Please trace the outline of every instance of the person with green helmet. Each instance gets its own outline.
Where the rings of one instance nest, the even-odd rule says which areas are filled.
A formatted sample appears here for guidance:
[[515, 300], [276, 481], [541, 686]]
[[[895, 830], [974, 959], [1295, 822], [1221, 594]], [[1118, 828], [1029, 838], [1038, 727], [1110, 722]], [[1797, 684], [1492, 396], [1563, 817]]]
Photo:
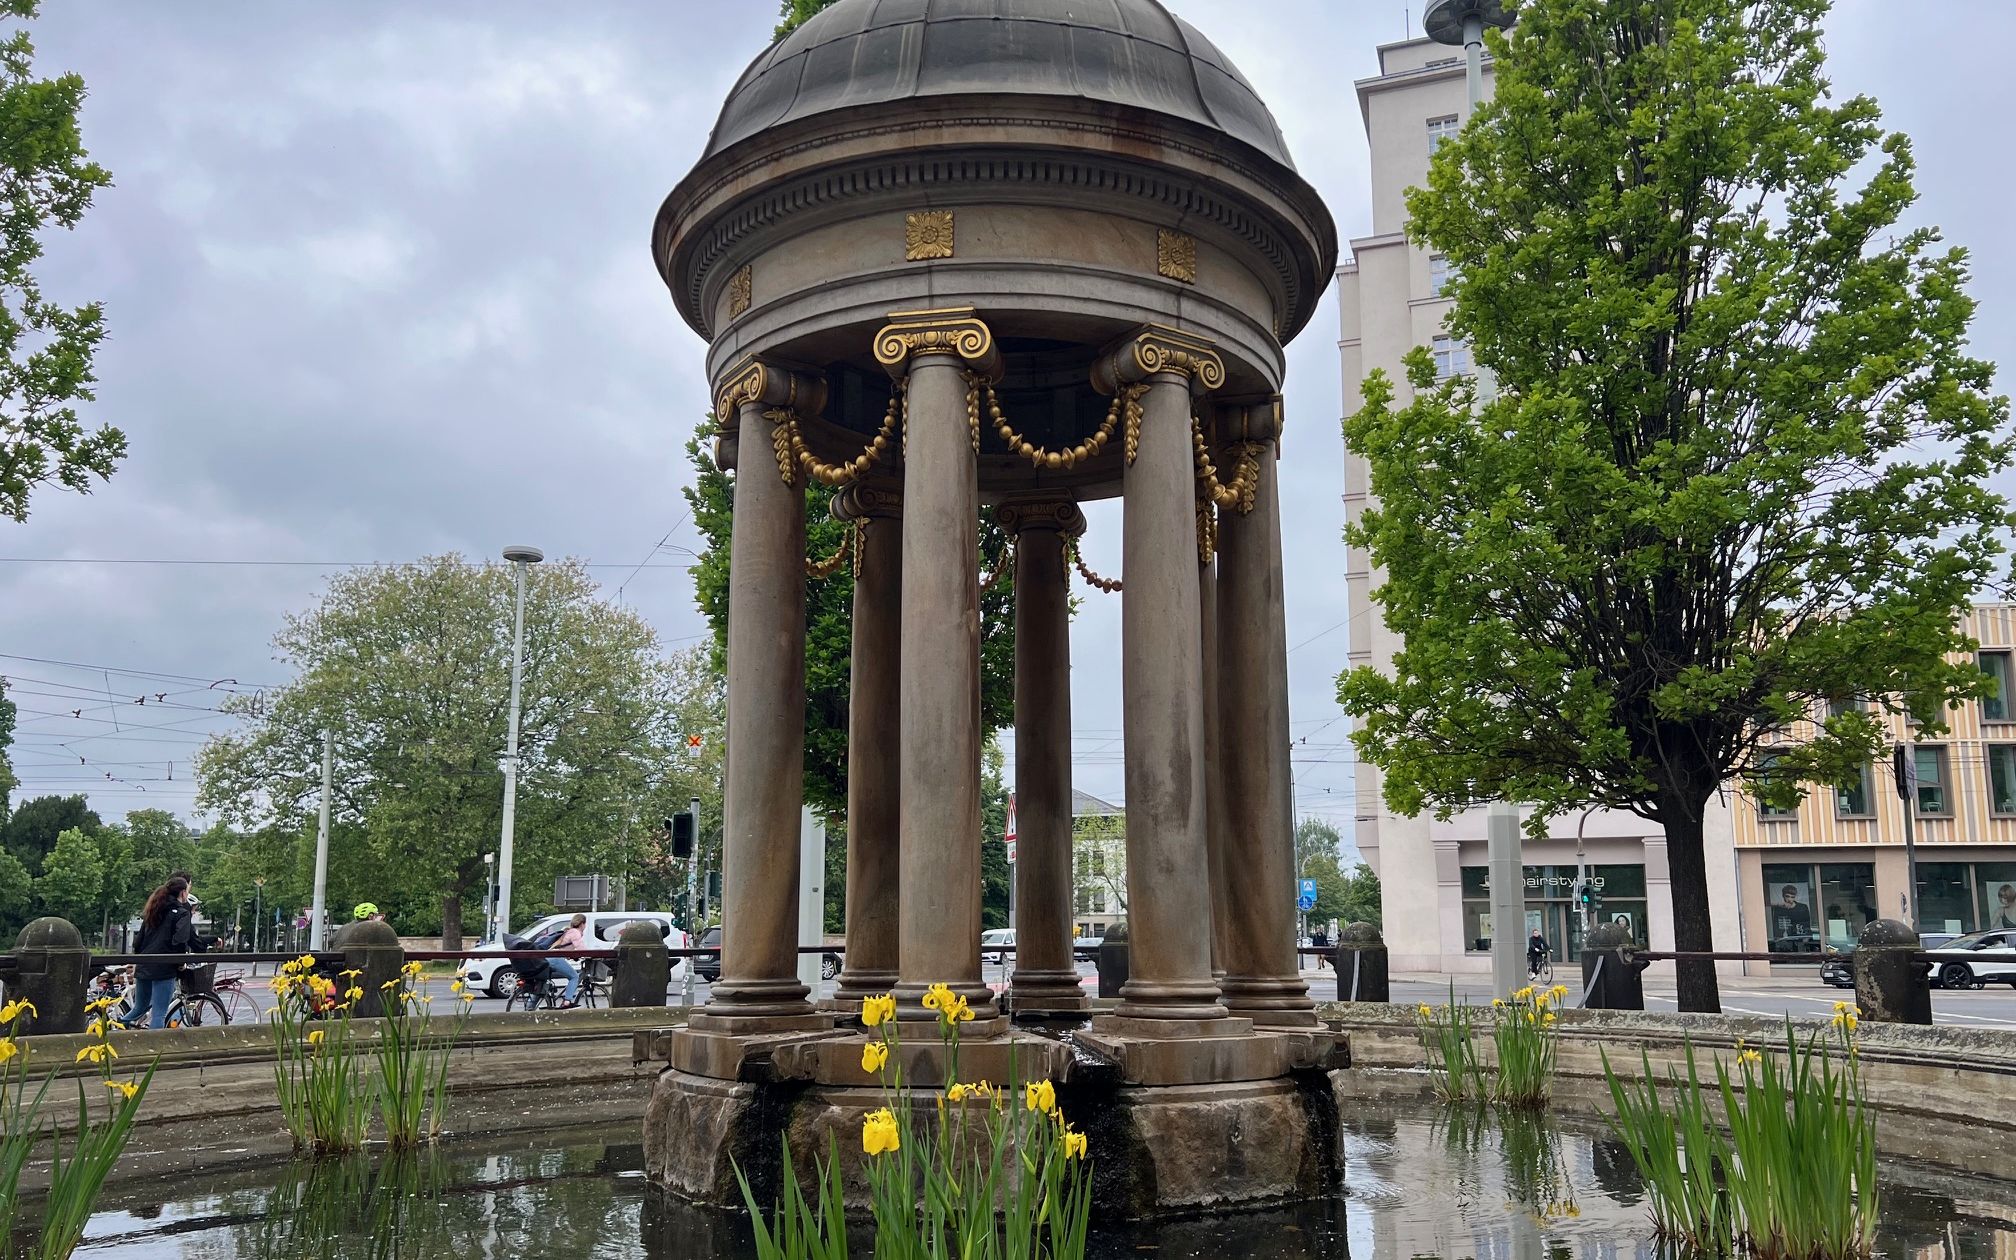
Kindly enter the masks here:
[[353, 910], [353, 920], [360, 922], [369, 920], [382, 921], [385, 917], [374, 902], [366, 902], [358, 903]]

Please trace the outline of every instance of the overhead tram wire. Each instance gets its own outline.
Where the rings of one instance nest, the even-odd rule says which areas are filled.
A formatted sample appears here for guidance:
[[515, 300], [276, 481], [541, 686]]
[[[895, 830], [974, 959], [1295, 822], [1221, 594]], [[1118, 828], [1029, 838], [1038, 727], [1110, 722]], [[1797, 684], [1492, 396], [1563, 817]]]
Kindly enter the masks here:
[[[380, 561], [269, 560], [224, 558], [68, 557], [0, 557], [0, 564], [64, 564], [136, 566], [298, 567], [332, 569], [398, 568], [421, 564], [421, 559]], [[630, 567], [620, 563], [584, 563], [580, 567], [590, 570], [613, 570]], [[675, 564], [651, 564], [647, 562], [635, 566], [633, 572], [644, 569], [684, 569], [690, 566]], [[465, 559], [464, 564], [469, 567], [483, 567]]]

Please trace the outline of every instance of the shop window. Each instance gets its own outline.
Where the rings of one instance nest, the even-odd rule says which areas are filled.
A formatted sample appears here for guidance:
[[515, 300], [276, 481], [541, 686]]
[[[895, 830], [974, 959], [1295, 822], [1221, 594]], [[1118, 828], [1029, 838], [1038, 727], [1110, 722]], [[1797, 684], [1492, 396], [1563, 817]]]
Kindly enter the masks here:
[[1836, 815], [1843, 818], [1867, 818], [1873, 815], [1870, 781], [1871, 775], [1869, 764], [1865, 763], [1855, 771], [1853, 776], [1835, 787]]
[[1922, 816], [1943, 816], [1952, 814], [1952, 804], [1950, 799], [1947, 752], [1943, 745], [1918, 745], [1914, 750], [1917, 784], [1917, 813]]
[[1975, 864], [1976, 881], [1980, 896], [1983, 926], [1987, 929], [2016, 929], [2016, 862]]
[[1815, 929], [1813, 871], [1809, 865], [1767, 864], [1762, 868], [1766, 905], [1767, 952], [1802, 954], [1820, 952], [1820, 939]]
[[1988, 721], [2008, 721], [2016, 710], [2012, 708], [2012, 680], [2011, 653], [2007, 651], [1982, 651], [1977, 656], [1979, 667], [1990, 681], [1990, 693], [1982, 699], [1982, 718]]
[[1921, 932], [1968, 933], [1976, 929], [1976, 908], [1971, 881], [1972, 872], [1968, 863], [1921, 861], [1918, 865], [1918, 925]]
[[1857, 863], [1853, 864], [1822, 864], [1817, 867], [1820, 916], [1819, 927], [1823, 945], [1843, 950], [1854, 945], [1866, 925], [1878, 917], [1874, 864]]
[[2016, 815], [2016, 745], [1988, 745], [1986, 750], [1989, 773], [1991, 811], [1997, 815]]

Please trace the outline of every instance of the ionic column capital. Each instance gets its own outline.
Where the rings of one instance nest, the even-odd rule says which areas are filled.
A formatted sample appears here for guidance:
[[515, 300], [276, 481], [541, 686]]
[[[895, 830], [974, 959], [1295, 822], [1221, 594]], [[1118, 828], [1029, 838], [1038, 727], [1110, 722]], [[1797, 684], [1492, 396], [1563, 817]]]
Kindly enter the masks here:
[[822, 374], [749, 355], [737, 360], [717, 380], [714, 389], [716, 423], [724, 428], [735, 423], [741, 406], [754, 403], [789, 411], [802, 418], [815, 417], [823, 411], [827, 395], [826, 380]]
[[874, 357], [895, 378], [906, 376], [916, 358], [943, 354], [992, 381], [1001, 377], [1001, 363], [991, 330], [970, 306], [936, 309], [890, 312], [889, 323], [878, 332], [874, 340]]
[[1086, 521], [1076, 502], [1068, 498], [1064, 499], [1003, 503], [995, 511], [996, 522], [1013, 536], [1029, 530], [1046, 530], [1072, 537], [1081, 536], [1086, 528]]
[[1214, 344], [1207, 339], [1159, 325], [1145, 325], [1106, 348], [1092, 368], [1092, 384], [1102, 394], [1113, 395], [1123, 387], [1163, 374], [1177, 374], [1187, 378], [1192, 394], [1203, 394], [1224, 384], [1226, 370]]
[[878, 519], [900, 519], [902, 512], [902, 495], [900, 486], [893, 483], [874, 482], [857, 480], [842, 487], [833, 497], [830, 507], [832, 518], [842, 521], [864, 521]]

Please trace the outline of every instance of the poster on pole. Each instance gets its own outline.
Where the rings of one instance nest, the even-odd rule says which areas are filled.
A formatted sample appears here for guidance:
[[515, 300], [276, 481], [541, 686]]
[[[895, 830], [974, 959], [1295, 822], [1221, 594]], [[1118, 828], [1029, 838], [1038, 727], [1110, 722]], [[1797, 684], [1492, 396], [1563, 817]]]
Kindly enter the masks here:
[[1008, 797], [1004, 834], [1004, 845], [1006, 853], [1006, 861], [1012, 865], [1017, 861], [1017, 838], [1016, 799], [1015, 794], [1011, 792]]

